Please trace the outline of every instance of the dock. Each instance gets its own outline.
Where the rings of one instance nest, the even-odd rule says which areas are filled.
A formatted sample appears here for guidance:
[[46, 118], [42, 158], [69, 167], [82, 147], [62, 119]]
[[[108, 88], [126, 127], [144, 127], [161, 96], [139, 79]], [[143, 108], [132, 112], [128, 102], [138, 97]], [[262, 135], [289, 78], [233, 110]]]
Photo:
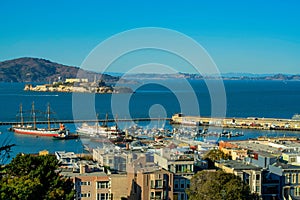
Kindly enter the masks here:
[[226, 128], [234, 128], [247, 129], [268, 130], [272, 130], [295, 131], [300, 131], [300, 120], [289, 119], [267, 118], [248, 117], [246, 118], [216, 118], [196, 116], [186, 116], [180, 113], [181, 114], [176, 114], [172, 116], [171, 123], [176, 124], [188, 125], [195, 126], [212, 126]]

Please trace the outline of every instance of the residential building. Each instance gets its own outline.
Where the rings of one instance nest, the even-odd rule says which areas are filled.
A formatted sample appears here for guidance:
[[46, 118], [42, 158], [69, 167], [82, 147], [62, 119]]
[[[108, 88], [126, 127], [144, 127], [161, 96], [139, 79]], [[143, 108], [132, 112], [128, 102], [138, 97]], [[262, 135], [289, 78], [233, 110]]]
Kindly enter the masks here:
[[155, 163], [160, 166], [164, 169], [174, 174], [174, 185], [173, 189], [174, 199], [179, 200], [186, 200], [188, 199], [187, 195], [185, 191], [190, 185], [190, 180], [194, 174], [195, 172], [195, 165], [196, 163], [194, 157], [195, 157], [193, 153], [191, 154], [188, 149], [184, 148], [168, 149], [170, 148], [163, 148], [159, 151], [161, 152], [156, 152], [154, 155], [154, 163]]
[[241, 178], [241, 180], [248, 184], [250, 189], [251, 193], [255, 193], [259, 196], [262, 197], [262, 179], [263, 169], [262, 167], [258, 167], [248, 163], [242, 161], [232, 160], [223, 160], [225, 161], [221, 161], [215, 162], [215, 166], [221, 169], [225, 172], [227, 173], [231, 173]]
[[76, 193], [75, 199], [87, 199], [106, 200], [110, 200], [112, 195], [111, 191], [111, 187], [110, 172], [104, 169], [104, 167], [100, 167], [99, 165], [92, 162], [84, 161], [80, 161], [78, 164], [80, 167], [79, 173], [73, 171], [68, 169], [62, 169], [61, 174], [65, 177], [72, 179], [75, 187]]
[[147, 162], [146, 156], [140, 156], [139, 158], [127, 164], [127, 173], [129, 189], [128, 192], [128, 199], [131, 200], [141, 199], [144, 200], [173, 200], [173, 182], [174, 182], [172, 173], [153, 164], [153, 162]]

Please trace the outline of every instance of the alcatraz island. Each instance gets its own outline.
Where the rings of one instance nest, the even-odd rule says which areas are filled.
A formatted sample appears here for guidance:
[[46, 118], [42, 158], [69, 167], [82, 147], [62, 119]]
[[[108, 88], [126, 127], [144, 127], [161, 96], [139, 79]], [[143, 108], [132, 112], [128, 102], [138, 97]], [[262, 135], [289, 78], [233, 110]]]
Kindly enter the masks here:
[[90, 93], [102, 93], [100, 94], [109, 93], [131, 93], [133, 92], [131, 88], [127, 87], [115, 87], [111, 85], [107, 85], [103, 80], [96, 80], [96, 76], [94, 80], [94, 81], [90, 82], [87, 78], [68, 78], [63, 81], [60, 80], [52, 83], [53, 84], [46, 84], [33, 86], [32, 84], [26, 84], [24, 88], [25, 91], [50, 92], [69, 92]]

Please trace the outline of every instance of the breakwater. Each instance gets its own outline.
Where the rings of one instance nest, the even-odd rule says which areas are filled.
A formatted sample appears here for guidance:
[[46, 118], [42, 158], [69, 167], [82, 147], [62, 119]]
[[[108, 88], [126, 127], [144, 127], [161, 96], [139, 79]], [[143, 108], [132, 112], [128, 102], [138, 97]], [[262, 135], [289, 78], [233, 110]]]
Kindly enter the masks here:
[[197, 126], [213, 126], [227, 128], [253, 129], [266, 130], [275, 130], [296, 131], [300, 131], [300, 120], [287, 119], [269, 118], [258, 118], [254, 117], [240, 118], [215, 118], [195, 116], [186, 116], [182, 114], [176, 114], [172, 116], [171, 123], [176, 124], [188, 125]]

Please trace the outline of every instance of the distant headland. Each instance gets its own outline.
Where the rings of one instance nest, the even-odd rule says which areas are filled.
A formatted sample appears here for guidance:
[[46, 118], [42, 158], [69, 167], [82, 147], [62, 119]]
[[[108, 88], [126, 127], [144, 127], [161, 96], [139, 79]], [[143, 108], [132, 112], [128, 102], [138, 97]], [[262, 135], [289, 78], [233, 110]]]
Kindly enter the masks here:
[[[36, 82], [51, 83], [76, 77], [81, 78], [85, 78], [92, 82], [93, 82], [95, 76], [97, 80], [104, 81], [107, 85], [112, 85], [116, 83], [136, 83], [140, 80], [155, 79], [171, 79], [208, 80], [222, 79], [223, 80], [273, 80], [286, 81], [293, 80], [300, 81], [300, 74], [262, 74], [240, 73], [227, 73], [219, 75], [205, 75], [185, 73], [164, 74], [148, 73], [129, 74], [117, 73], [109, 73], [103, 74], [82, 69], [78, 67], [64, 65], [44, 59], [28, 57], [24, 57], [0, 62], [0, 82]], [[63, 84], [61, 87], [68, 86]], [[60, 87], [55, 87], [54, 89], [58, 89]]]

